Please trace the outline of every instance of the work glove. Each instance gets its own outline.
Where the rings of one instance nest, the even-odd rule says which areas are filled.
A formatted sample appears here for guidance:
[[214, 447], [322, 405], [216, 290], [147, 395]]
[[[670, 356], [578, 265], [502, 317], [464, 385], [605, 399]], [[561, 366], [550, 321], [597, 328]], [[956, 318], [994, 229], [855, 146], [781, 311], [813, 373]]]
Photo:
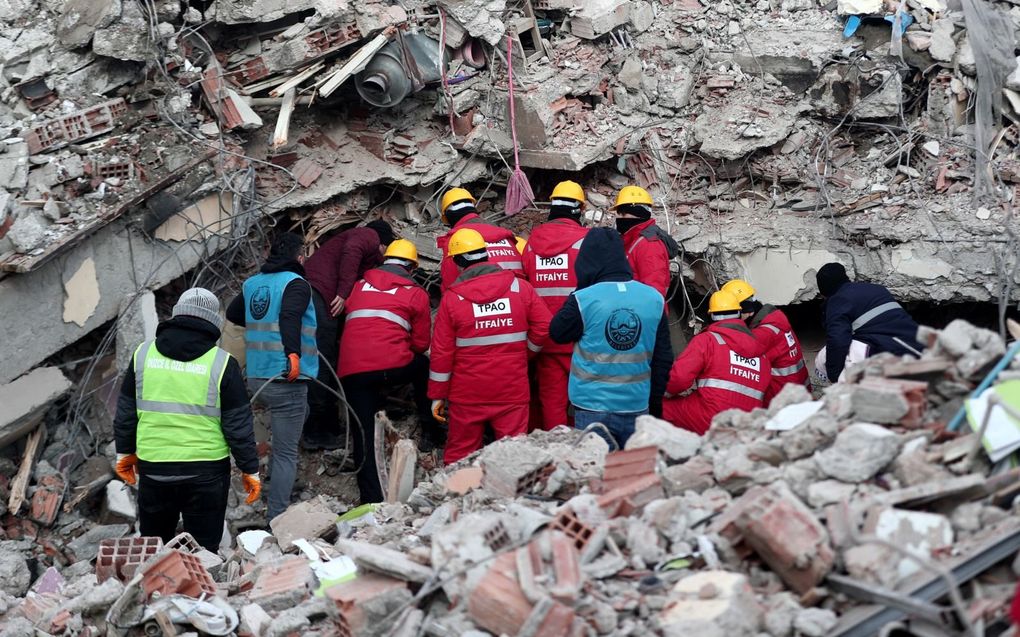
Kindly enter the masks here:
[[650, 398], [649, 405], [649, 414], [656, 418], [662, 419], [663, 409], [663, 396], [654, 396]]
[[432, 414], [435, 419], [436, 420], [441, 423], [447, 423], [447, 401], [442, 399], [432, 400]]
[[259, 497], [261, 492], [261, 482], [258, 474], [243, 474], [242, 479], [243, 485], [248, 495], [245, 503], [250, 505], [256, 501]]
[[298, 379], [300, 372], [300, 359], [299, 355], [295, 353], [287, 354], [287, 360], [288, 364], [287, 368], [286, 379], [289, 382], [293, 382]]
[[117, 458], [115, 470], [116, 474], [120, 477], [123, 482], [129, 485], [135, 485], [137, 482], [137, 465], [138, 459], [136, 454], [117, 454]]

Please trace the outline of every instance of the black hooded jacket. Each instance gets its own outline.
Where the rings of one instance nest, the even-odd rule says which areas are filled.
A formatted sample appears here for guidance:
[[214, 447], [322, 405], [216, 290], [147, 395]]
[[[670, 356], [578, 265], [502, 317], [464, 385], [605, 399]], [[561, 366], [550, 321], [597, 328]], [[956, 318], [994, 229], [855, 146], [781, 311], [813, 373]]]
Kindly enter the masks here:
[[[221, 428], [237, 467], [244, 473], [257, 473], [259, 465], [253, 427], [253, 418], [243, 377], [237, 360], [230, 356], [220, 383]], [[191, 361], [208, 352], [220, 339], [220, 330], [210, 322], [195, 317], [180, 316], [161, 323], [157, 328], [155, 346], [161, 354], [177, 361]], [[135, 388], [135, 372], [132, 364], [125, 373], [120, 392], [114, 424], [115, 445], [117, 454], [136, 453], [137, 416]], [[229, 458], [221, 461], [201, 462], [138, 462], [142, 474], [184, 477], [229, 471]]]
[[[285, 355], [294, 354], [301, 355], [301, 335], [302, 319], [311, 299], [311, 285], [304, 279], [305, 273], [303, 266], [297, 260], [280, 258], [272, 254], [259, 271], [263, 273], [292, 272], [302, 276], [302, 280], [296, 279], [287, 284], [282, 297], [279, 321], [281, 337]], [[243, 292], [232, 300], [226, 311], [226, 319], [235, 324], [243, 327], [246, 323]]]
[[[579, 290], [597, 283], [618, 281], [624, 282], [633, 280], [633, 274], [625, 253], [622, 240], [618, 232], [607, 228], [596, 228], [589, 231], [581, 245], [575, 264]], [[664, 314], [657, 327], [655, 347], [651, 367], [651, 391], [649, 412], [661, 418], [661, 404], [673, 359], [666, 315]], [[584, 322], [573, 292], [550, 322], [550, 336], [553, 341], [560, 344], [575, 343], [582, 338], [584, 331]]]

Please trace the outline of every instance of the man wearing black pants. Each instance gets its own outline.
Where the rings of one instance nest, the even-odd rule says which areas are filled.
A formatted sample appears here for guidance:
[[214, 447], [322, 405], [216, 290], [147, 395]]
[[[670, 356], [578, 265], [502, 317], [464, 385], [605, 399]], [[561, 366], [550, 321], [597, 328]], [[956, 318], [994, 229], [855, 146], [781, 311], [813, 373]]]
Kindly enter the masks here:
[[365, 277], [355, 284], [346, 305], [347, 315], [340, 345], [340, 377], [348, 403], [361, 424], [361, 434], [352, 429], [356, 462], [359, 467], [358, 482], [362, 502], [380, 502], [384, 499], [375, 463], [374, 415], [383, 405], [385, 398], [401, 385], [412, 384], [419, 415], [426, 434], [436, 435], [426, 392], [430, 364], [424, 354], [431, 342], [431, 321], [429, 296], [410, 274], [417, 263], [417, 250], [412, 242], [399, 238], [387, 248], [383, 266], [365, 272]]

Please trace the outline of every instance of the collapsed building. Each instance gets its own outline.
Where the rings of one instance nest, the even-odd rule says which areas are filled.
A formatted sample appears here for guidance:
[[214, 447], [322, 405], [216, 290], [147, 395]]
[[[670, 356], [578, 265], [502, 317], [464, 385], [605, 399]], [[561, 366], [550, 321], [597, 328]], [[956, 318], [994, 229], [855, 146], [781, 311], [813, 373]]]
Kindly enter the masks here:
[[[190, 284], [228, 294], [258, 261], [273, 226], [298, 230], [312, 246], [339, 229], [381, 216], [416, 243], [427, 272], [439, 264], [437, 199], [450, 185], [472, 186], [482, 214], [527, 236], [553, 183], [568, 175], [588, 190], [590, 223], [600, 224], [617, 188], [635, 182], [653, 193], [658, 223], [683, 244], [672, 302], [686, 319], [699, 298], [731, 275], [753, 279], [761, 297], [782, 305], [815, 298], [814, 269], [834, 259], [905, 301], [1011, 303], [1018, 265], [1011, 197], [1020, 181], [1020, 72], [1014, 59], [1020, 9], [1009, 2], [840, 0], [640, 0], [238, 1], [0, 0], [0, 281], [2, 446], [10, 452], [0, 484], [5, 516], [3, 622], [57, 634], [120, 619], [106, 614], [143, 563], [166, 548], [130, 538], [131, 498], [114, 484], [105, 456], [117, 380], [137, 342], [151, 336], [167, 299]], [[641, 634], [651, 626], [672, 635], [715, 627], [723, 634], [826, 634], [857, 601], [890, 604], [889, 589], [914, 595], [898, 556], [859, 546], [860, 535], [893, 525], [932, 529], [919, 550], [937, 553], [960, 539], [997, 541], [995, 552], [961, 548], [956, 556], [997, 556], [997, 596], [968, 592], [970, 601], [1004, 600], [1001, 561], [1017, 551], [1015, 530], [1001, 516], [1013, 506], [1006, 478], [960, 453], [975, 441], [917, 429], [922, 421], [852, 415], [840, 388], [824, 398], [828, 420], [780, 434], [762, 432], [764, 413], [724, 417], [707, 440], [687, 455], [640, 452], [648, 499], [618, 508], [592, 505], [616, 462], [590, 435], [570, 454], [571, 437], [529, 439], [524, 455], [555, 458], [526, 489], [485, 486], [452, 499], [446, 475], [419, 467], [415, 494], [348, 523], [343, 536], [390, 546], [405, 555], [394, 573], [348, 545], [314, 546], [324, 564], [343, 556], [390, 579], [376, 582], [381, 600], [332, 596], [327, 612], [309, 589], [329, 578], [298, 564], [293, 613], [269, 603], [243, 626], [251, 634], [374, 630], [398, 608], [404, 632], [541, 634], [547, 617], [607, 634]], [[294, 550], [274, 529], [275, 542], [204, 561], [196, 577], [230, 603], [250, 600], [250, 587]], [[895, 456], [860, 481], [817, 471], [813, 454], [878, 435], [853, 420], [896, 426]], [[538, 570], [566, 551], [573, 581], [546, 574], [507, 603], [518, 624], [489, 621], [469, 591], [476, 586], [515, 588], [509, 556]], [[935, 369], [927, 423], [945, 422], [1002, 348], [962, 371]], [[791, 517], [814, 547], [775, 546], [740, 502], [748, 492]], [[460, 516], [496, 526], [483, 549], [426, 540]], [[508, 217], [503, 195], [516, 156], [540, 200]], [[670, 630], [669, 619], [705, 612], [705, 599], [747, 618], [743, 625], [683, 624]], [[137, 563], [91, 591], [100, 545]], [[454, 583], [437, 583], [440, 563], [466, 552], [481, 555]], [[320, 506], [321, 535], [332, 537], [340, 503]], [[535, 534], [551, 516], [578, 553], [570, 553], [557, 533]], [[815, 446], [791, 452], [784, 441], [808, 432]], [[232, 531], [241, 532], [254, 513], [240, 506]], [[785, 550], [796, 552], [799, 575], [784, 572]], [[513, 123], [509, 106], [508, 61], [514, 68]], [[603, 538], [594, 549], [577, 538], [590, 532]], [[687, 511], [685, 528], [674, 528], [676, 507]], [[957, 607], [956, 628], [969, 629], [967, 614]], [[986, 618], [1001, 617], [1001, 603], [988, 604]], [[503, 560], [490, 579], [486, 560]], [[175, 551], [198, 554], [184, 539]], [[826, 507], [850, 502], [846, 515]], [[670, 486], [671, 474], [694, 480]]]

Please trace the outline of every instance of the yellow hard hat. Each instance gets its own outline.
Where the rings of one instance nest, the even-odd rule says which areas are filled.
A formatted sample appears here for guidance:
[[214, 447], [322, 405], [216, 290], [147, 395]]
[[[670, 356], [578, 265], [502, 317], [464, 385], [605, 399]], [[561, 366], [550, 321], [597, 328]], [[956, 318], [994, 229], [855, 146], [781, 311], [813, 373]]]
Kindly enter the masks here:
[[449, 256], [454, 256], [486, 249], [486, 243], [481, 234], [475, 230], [468, 228], [462, 228], [453, 233], [450, 239], [447, 250]]
[[555, 186], [552, 192], [551, 199], [569, 199], [585, 204], [585, 199], [584, 190], [579, 184], [573, 181], [568, 180], [559, 183]]
[[725, 283], [721, 288], [722, 291], [729, 292], [741, 303], [755, 296], [756, 290], [746, 281], [739, 279], [733, 279]]
[[638, 186], [626, 186], [618, 192], [615, 204], [611, 208], [615, 209], [623, 205], [634, 204], [641, 204], [651, 206], [653, 205], [653, 201], [649, 193], [644, 189]]
[[741, 311], [740, 303], [732, 293], [724, 290], [720, 290], [712, 294], [709, 303], [709, 314], [726, 313], [733, 313]]
[[384, 258], [398, 258], [407, 260], [418, 263], [418, 255], [416, 247], [414, 243], [406, 239], [397, 239], [389, 244], [384, 254]]
[[476, 202], [476, 200], [469, 191], [463, 188], [457, 187], [449, 190], [443, 195], [440, 208], [441, 214], [445, 217], [448, 208], [453, 204], [462, 201], [470, 201], [473, 206]]
[[527, 244], [527, 240], [522, 237], [516, 236], [516, 245], [518, 252], [523, 253]]

